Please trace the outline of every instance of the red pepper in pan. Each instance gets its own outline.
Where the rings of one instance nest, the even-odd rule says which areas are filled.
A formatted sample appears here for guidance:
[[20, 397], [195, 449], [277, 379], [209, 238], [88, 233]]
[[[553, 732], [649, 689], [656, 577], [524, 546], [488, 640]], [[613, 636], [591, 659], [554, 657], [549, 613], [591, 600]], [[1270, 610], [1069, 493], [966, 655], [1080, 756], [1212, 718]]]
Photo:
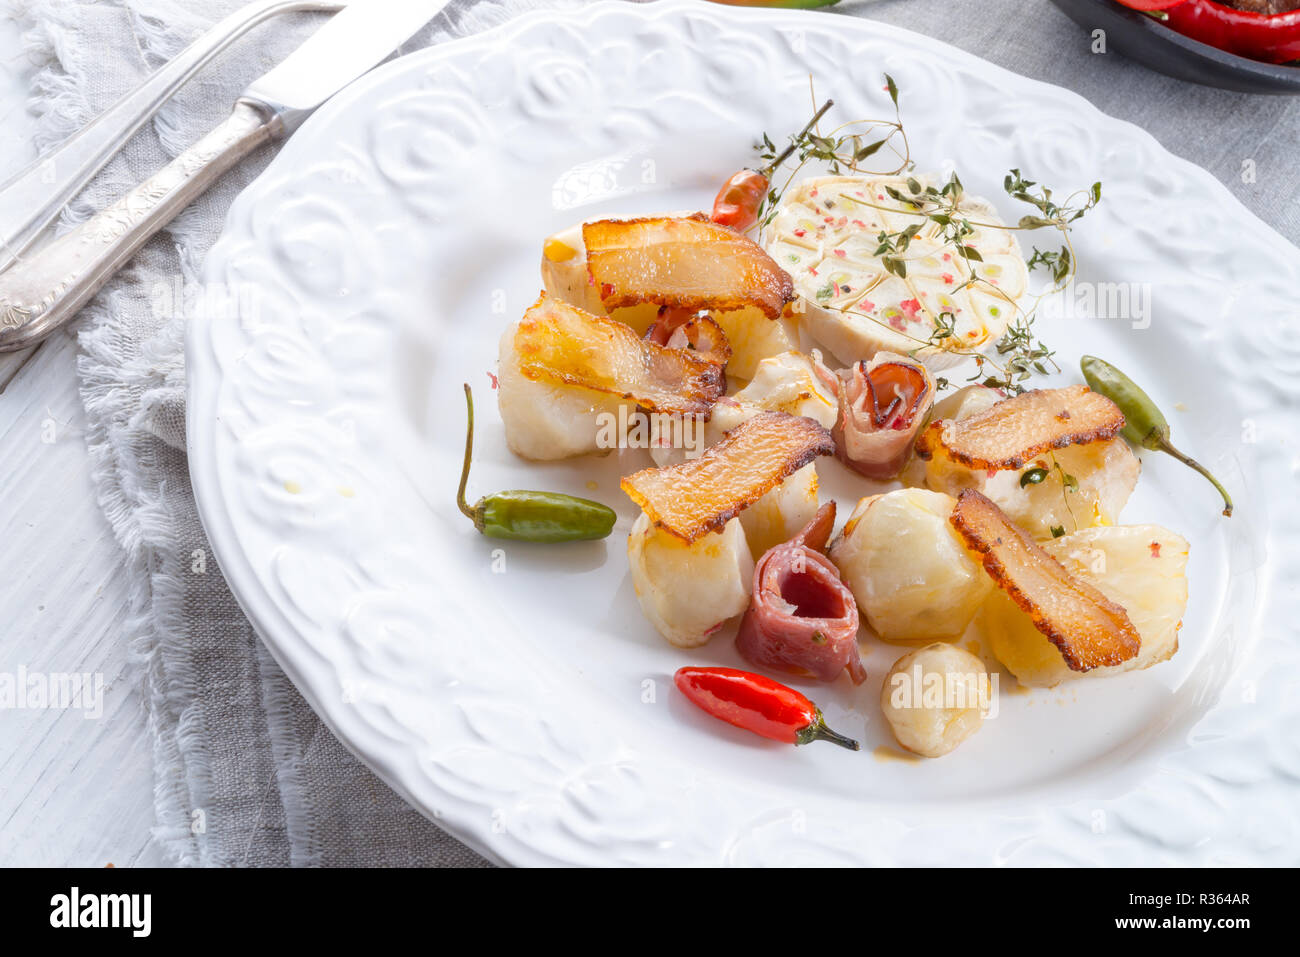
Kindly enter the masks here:
[[860, 750], [859, 743], [827, 728], [819, 708], [804, 695], [761, 675], [730, 668], [716, 667], [684, 667], [675, 674], [675, 684], [689, 700], [713, 716], [764, 737], [789, 744], [802, 745], [818, 740], [826, 740], [851, 750]]
[[828, 100], [815, 114], [803, 131], [792, 140], [791, 144], [761, 170], [748, 169], [740, 170], [728, 179], [715, 198], [711, 219], [715, 222], [745, 232], [757, 222], [759, 212], [770, 188], [770, 176], [793, 152], [797, 145], [834, 103]]
[[1168, 27], [1193, 39], [1241, 56], [1272, 63], [1300, 62], [1300, 10], [1270, 14], [1258, 13], [1239, 9], [1211, 0], [1117, 0], [1124, 6], [1147, 12], [1160, 12], [1162, 20]]
[[1142, 12], [1162, 11], [1186, 1], [1184, 0], [1117, 0], [1123, 5]]

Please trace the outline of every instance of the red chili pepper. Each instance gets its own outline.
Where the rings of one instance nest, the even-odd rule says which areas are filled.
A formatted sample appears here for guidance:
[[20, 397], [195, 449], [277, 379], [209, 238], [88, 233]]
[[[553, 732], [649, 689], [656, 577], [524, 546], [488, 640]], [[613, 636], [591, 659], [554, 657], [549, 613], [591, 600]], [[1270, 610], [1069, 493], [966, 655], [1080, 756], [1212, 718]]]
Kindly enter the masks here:
[[798, 144], [832, 105], [833, 101], [828, 100], [816, 113], [801, 133], [793, 139], [790, 145], [761, 170], [745, 169], [733, 174], [724, 184], [715, 198], [711, 220], [744, 233], [757, 223], [759, 211], [770, 189], [770, 176], [794, 151]]
[[1267, 62], [1282, 63], [1300, 60], [1300, 10], [1273, 14], [1262, 14], [1238, 9], [1210, 0], [1117, 0], [1124, 6], [1143, 11], [1162, 11], [1165, 25], [1188, 37], [1238, 55]]
[[715, 222], [745, 232], [757, 222], [758, 212], [771, 184], [766, 174], [757, 170], [745, 169], [736, 173], [726, 181], [715, 199], [711, 218]]
[[1272, 63], [1284, 63], [1300, 59], [1300, 10], [1270, 15], [1239, 10], [1208, 0], [1187, 0], [1182, 4], [1169, 10], [1167, 26], [1190, 37], [1239, 55]]
[[761, 675], [730, 668], [706, 668], [684, 667], [677, 672], [674, 679], [677, 686], [693, 703], [715, 717], [764, 737], [800, 746], [817, 740], [826, 740], [851, 750], [860, 750], [859, 743], [827, 728], [820, 709], [803, 694]]

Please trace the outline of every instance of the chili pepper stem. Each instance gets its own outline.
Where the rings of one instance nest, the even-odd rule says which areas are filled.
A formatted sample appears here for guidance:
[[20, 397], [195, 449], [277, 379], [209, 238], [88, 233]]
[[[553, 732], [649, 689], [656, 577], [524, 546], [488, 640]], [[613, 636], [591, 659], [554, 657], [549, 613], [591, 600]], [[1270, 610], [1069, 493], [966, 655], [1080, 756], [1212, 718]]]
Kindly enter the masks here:
[[813, 722], [798, 733], [796, 744], [802, 745], [819, 740], [824, 740], [853, 751], [860, 751], [861, 747], [858, 742], [829, 728], [826, 724], [820, 710], [816, 710]]
[[482, 533], [483, 527], [483, 519], [482, 508], [471, 508], [467, 503], [465, 495], [472, 457], [474, 428], [474, 413], [471, 386], [465, 382], [464, 386], [467, 408], [467, 430], [463, 464], [457, 495], [457, 505], [462, 512], [474, 522], [476, 528]]
[[1223, 498], [1225, 505], [1222, 514], [1226, 517], [1231, 517], [1234, 507], [1231, 497], [1225, 488], [1209, 470], [1198, 462], [1180, 451], [1170, 443], [1167, 435], [1158, 432], [1147, 439], [1154, 444], [1149, 446], [1170, 455], [1202, 475], [1216, 488]]
[[803, 130], [792, 139], [789, 145], [766, 166], [759, 170], [763, 176], [770, 179], [771, 175], [793, 154], [798, 145], [817, 123], [833, 105], [833, 100], [827, 100], [817, 111]]

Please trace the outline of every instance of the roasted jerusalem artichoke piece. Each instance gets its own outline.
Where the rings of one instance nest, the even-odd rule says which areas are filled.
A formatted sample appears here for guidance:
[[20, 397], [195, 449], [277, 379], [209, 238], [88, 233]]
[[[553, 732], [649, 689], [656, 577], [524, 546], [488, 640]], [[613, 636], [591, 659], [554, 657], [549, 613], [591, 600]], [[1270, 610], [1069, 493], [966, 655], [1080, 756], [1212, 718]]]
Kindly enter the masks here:
[[819, 509], [819, 480], [815, 463], [810, 463], [789, 476], [741, 512], [739, 517], [755, 562], [769, 549], [790, 539], [813, 519]]
[[738, 233], [698, 214], [626, 220], [599, 220], [573, 227], [549, 237], [543, 247], [542, 278], [548, 293], [593, 313], [607, 315], [644, 335], [663, 309], [706, 311], [725, 333], [731, 353], [727, 366], [729, 375], [744, 380], [752, 378], [761, 359], [798, 349], [798, 336], [784, 309], [794, 298], [792, 280], [759, 245]]
[[1010, 596], [999, 591], [988, 601], [981, 622], [995, 656], [1025, 687], [1049, 687], [1070, 679], [1097, 677], [1143, 669], [1172, 657], [1178, 649], [1178, 633], [1189, 596], [1185, 573], [1190, 549], [1186, 540], [1158, 525], [1094, 527], [1042, 544], [1042, 550], [1062, 565], [1072, 577], [1097, 589], [1111, 601], [1122, 606], [1141, 639], [1139, 654], [1113, 666], [1100, 666], [1084, 672], [1072, 670], [1056, 646]]
[[615, 414], [622, 404], [652, 411], [707, 416], [724, 389], [721, 368], [687, 350], [666, 348], [638, 337], [628, 326], [590, 314], [545, 294], [502, 336], [499, 352], [499, 405], [510, 449], [523, 457], [538, 460], [558, 459], [597, 451], [605, 415]]
[[957, 502], [948, 495], [921, 489], [902, 489], [861, 499], [828, 553], [857, 600], [859, 609], [878, 636], [893, 643], [957, 638], [965, 631], [993, 587], [976, 558], [968, 552], [949, 520]]
[[1074, 574], [1015, 525], [990, 499], [974, 489], [962, 493], [950, 520], [968, 549], [980, 555], [986, 572], [1062, 660], [1067, 671], [1086, 672], [1102, 667], [1115, 668], [1138, 657], [1141, 647], [1141, 636], [1124, 607], [1113, 601], [1090, 582]]
[[748, 605], [755, 566], [739, 519], [731, 519], [718, 531], [709, 533], [688, 544], [667, 531], [655, 528], [646, 513], [639, 515], [628, 541], [629, 563], [635, 591], [644, 615], [671, 644], [685, 648], [701, 646], [727, 621], [743, 613]]
[[741, 404], [751, 404], [762, 409], [773, 409], [814, 419], [830, 430], [835, 426], [837, 415], [837, 399], [830, 370], [819, 369], [819, 358], [815, 351], [812, 357], [797, 352], [788, 352], [762, 359], [747, 385], [732, 397]]
[[947, 643], [935, 643], [903, 655], [891, 668], [883, 683], [880, 698], [882, 710], [899, 744], [909, 751], [930, 758], [942, 757], [980, 729], [992, 702], [992, 687], [983, 662], [970, 652]]
[[1101, 524], [1113, 524], [1135, 487], [1141, 464], [1120, 435], [1125, 417], [1110, 400], [1080, 385], [1060, 389], [1037, 390], [1001, 400], [992, 391], [976, 385], [962, 390], [935, 406], [934, 419], [916, 441], [916, 454], [924, 463], [924, 482], [929, 488], [956, 496], [966, 489], [977, 489], [994, 501], [1016, 523], [1039, 539]]
[[[586, 253], [582, 238], [583, 224], [579, 223], [547, 237], [543, 244], [541, 271], [543, 286], [548, 294], [597, 315], [603, 315], [608, 313], [600, 297], [600, 290], [594, 283], [588, 271]], [[648, 303], [633, 310], [623, 310], [610, 316], [631, 325], [639, 333], [644, 334], [657, 315], [659, 306]]]
[[[814, 458], [834, 452], [829, 433], [813, 420], [770, 411], [744, 421], [700, 457], [671, 467], [645, 469], [622, 480], [623, 489], [643, 509], [628, 543], [632, 581], [644, 613], [669, 642], [685, 648], [703, 644], [726, 621], [742, 613], [748, 604], [755, 564], [742, 517], [751, 505], [764, 510], [754, 528], [766, 537], [775, 527], [789, 528], [795, 519], [816, 509]], [[783, 490], [786, 479], [794, 483]]]

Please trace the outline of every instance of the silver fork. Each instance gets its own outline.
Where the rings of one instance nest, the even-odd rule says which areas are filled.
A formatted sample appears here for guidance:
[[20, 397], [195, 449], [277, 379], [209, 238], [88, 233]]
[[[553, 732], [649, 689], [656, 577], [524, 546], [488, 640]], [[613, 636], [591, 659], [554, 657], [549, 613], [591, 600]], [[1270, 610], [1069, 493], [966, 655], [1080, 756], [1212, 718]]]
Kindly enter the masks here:
[[[192, 76], [251, 29], [278, 15], [296, 12], [336, 12], [347, 5], [348, 0], [254, 0], [209, 28], [203, 35], [85, 127], [0, 186], [0, 271], [12, 265], [38, 238], [102, 167]], [[25, 351], [0, 356], [0, 393], [35, 351], [35, 347]]]

